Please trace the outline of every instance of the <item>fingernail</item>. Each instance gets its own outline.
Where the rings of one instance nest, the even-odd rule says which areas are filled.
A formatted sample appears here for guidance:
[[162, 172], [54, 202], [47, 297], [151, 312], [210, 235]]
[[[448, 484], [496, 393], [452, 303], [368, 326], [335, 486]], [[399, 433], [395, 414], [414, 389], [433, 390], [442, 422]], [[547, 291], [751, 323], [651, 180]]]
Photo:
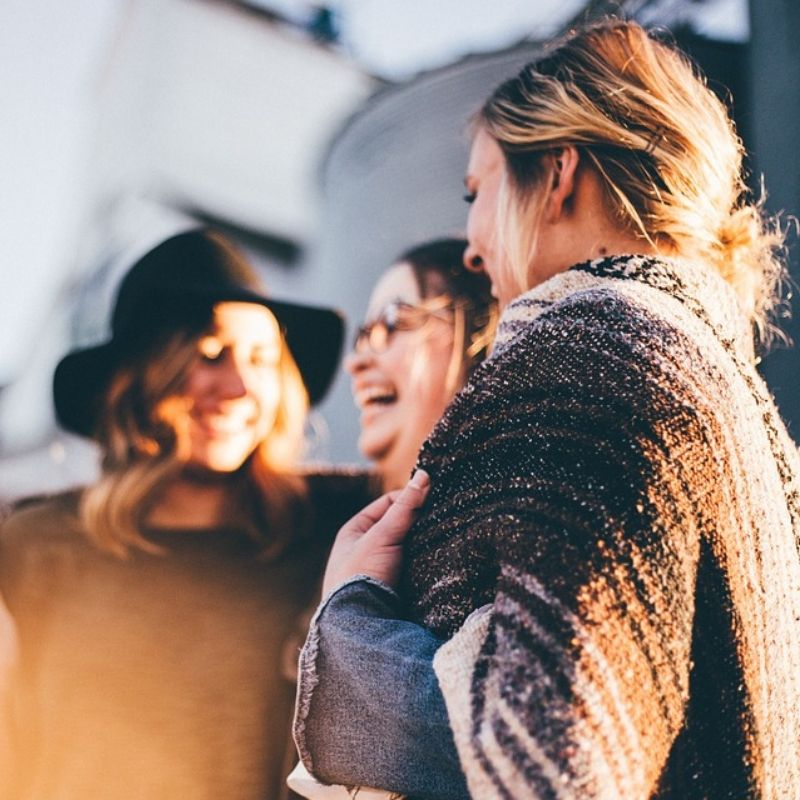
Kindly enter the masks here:
[[428, 485], [430, 479], [428, 473], [421, 469], [417, 469], [414, 473], [409, 483], [410, 486], [421, 489]]

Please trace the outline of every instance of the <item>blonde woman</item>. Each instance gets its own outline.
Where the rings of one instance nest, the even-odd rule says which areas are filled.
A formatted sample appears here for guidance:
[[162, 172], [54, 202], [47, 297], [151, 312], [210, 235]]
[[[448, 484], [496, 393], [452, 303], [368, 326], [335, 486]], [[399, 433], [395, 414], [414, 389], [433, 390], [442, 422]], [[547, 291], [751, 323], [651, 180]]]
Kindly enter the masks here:
[[575, 32], [494, 92], [478, 116], [466, 182], [470, 203], [466, 266], [487, 272], [503, 311], [493, 352], [455, 399], [420, 452], [418, 474], [400, 495], [379, 500], [341, 530], [326, 570], [325, 593], [302, 656], [295, 736], [306, 767], [322, 781], [369, 785], [420, 797], [636, 799], [800, 797], [800, 466], [798, 454], [755, 367], [754, 334], [766, 335], [783, 268], [776, 254], [782, 237], [748, 199], [741, 175], [742, 149], [726, 111], [683, 55], [631, 22], [610, 21]]
[[336, 369], [342, 337], [342, 319], [332, 311], [279, 302], [266, 296], [246, 260], [221, 234], [195, 229], [170, 238], [142, 257], [123, 279], [114, 309], [111, 341], [67, 354], [57, 368], [53, 390], [58, 418], [66, 429], [96, 439], [104, 454], [101, 479], [82, 491], [26, 504], [7, 520], [0, 534], [0, 591], [11, 613], [18, 650], [2, 706], [3, 724], [13, 730], [11, 769], [0, 776], [2, 798], [278, 798], [284, 791], [293, 689], [281, 673], [284, 642], [294, 631], [295, 619], [312, 600], [336, 525], [365, 501], [364, 485], [357, 477], [298, 474], [297, 463], [307, 405], [321, 399]]

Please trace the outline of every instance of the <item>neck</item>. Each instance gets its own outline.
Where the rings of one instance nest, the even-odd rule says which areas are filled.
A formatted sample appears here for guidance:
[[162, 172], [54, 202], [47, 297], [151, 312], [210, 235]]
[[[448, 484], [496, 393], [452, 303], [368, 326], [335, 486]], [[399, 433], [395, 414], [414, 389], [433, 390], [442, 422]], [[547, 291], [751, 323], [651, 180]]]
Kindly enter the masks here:
[[576, 171], [573, 194], [555, 211], [546, 211], [537, 237], [536, 256], [529, 275], [529, 287], [537, 285], [576, 264], [597, 259], [629, 254], [655, 255], [660, 252], [654, 245], [637, 232], [621, 225], [617, 217], [608, 210], [605, 191], [595, 170], [591, 168], [583, 168]]
[[215, 527], [230, 517], [230, 504], [236, 489], [237, 482], [233, 475], [216, 473], [194, 474], [186, 472], [165, 486], [156, 503], [147, 517], [147, 524], [155, 527], [188, 529]]
[[[407, 422], [401, 435], [397, 437], [391, 448], [380, 458], [375, 459], [375, 467], [381, 481], [382, 490], [386, 492], [403, 488], [409, 480], [416, 463], [421, 446], [432, 431], [440, 416], [440, 411], [429, 410], [422, 411]], [[452, 394], [448, 392], [445, 405], [452, 399]]]
[[387, 492], [403, 488], [409, 480], [417, 455], [419, 447], [417, 446], [411, 452], [400, 454], [394, 453], [394, 458], [390, 457], [376, 462], [376, 468], [380, 478], [382, 491]]
[[643, 238], [608, 229], [596, 231], [594, 235], [587, 229], [572, 239], [564, 239], [565, 243], [575, 245], [571, 247], [564, 247], [563, 257], [548, 270], [532, 276], [531, 286], [534, 286], [573, 266], [584, 262], [625, 255], [658, 255], [660, 251]]

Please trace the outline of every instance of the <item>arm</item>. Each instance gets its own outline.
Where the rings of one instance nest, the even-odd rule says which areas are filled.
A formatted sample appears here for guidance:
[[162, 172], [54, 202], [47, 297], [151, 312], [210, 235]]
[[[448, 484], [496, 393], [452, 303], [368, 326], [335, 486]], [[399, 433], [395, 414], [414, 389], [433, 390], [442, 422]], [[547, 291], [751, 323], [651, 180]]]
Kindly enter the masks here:
[[302, 760], [308, 770], [325, 782], [379, 787], [421, 798], [456, 800], [468, 797], [442, 695], [432, 666], [434, 655], [442, 643], [433, 634], [401, 618], [398, 596], [386, 584], [361, 575], [346, 582], [327, 597], [315, 615], [300, 661], [297, 715], [295, 723], [295, 737]]
[[[574, 800], [631, 800], [652, 795], [681, 723], [688, 684], [690, 615], [678, 614], [672, 621], [646, 622], [638, 602], [630, 597], [631, 607], [618, 607], [622, 599], [610, 585], [584, 589], [580, 603], [570, 605], [517, 563], [505, 565], [495, 601], [483, 618], [471, 618], [437, 653], [434, 660], [471, 796], [489, 799], [520, 795], [523, 786], [533, 798], [553, 797]], [[691, 602], [691, 586], [687, 586], [688, 606]]]
[[[31, 629], [46, 623], [47, 612], [45, 599], [52, 590], [54, 575], [47, 562], [30, 554], [23, 546], [32, 539], [32, 528], [25, 523], [22, 510], [11, 515], [0, 527], [0, 797], [14, 800], [24, 796], [34, 777], [39, 745], [39, 711], [30, 687], [31, 638]], [[43, 572], [36, 570], [40, 564]]]
[[15, 623], [0, 594], [0, 797], [15, 797], [13, 788], [20, 754], [16, 752], [16, 742], [14, 722], [14, 708], [15, 696], [18, 689], [15, 685], [18, 662], [18, 646]]
[[302, 762], [318, 778], [326, 782], [378, 787], [422, 798], [456, 800], [467, 795], [445, 709], [432, 664], [434, 654], [442, 642], [423, 628], [401, 618], [397, 594], [386, 584], [397, 580], [404, 537], [428, 490], [427, 474], [418, 472], [404, 491], [379, 498], [341, 529], [331, 554], [324, 582], [325, 599], [315, 614], [300, 660], [297, 709], [294, 732]]

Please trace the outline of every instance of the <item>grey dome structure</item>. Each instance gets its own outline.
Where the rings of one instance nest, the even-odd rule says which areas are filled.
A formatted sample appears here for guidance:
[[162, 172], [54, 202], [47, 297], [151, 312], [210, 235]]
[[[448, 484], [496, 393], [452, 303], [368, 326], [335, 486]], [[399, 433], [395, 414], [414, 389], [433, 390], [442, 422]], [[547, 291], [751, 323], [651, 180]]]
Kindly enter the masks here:
[[[530, 41], [501, 52], [467, 58], [446, 67], [422, 74], [406, 83], [381, 89], [369, 99], [336, 136], [320, 168], [323, 225], [318, 247], [312, 257], [318, 279], [317, 296], [346, 312], [349, 322], [348, 342], [365, 309], [373, 282], [398, 254], [421, 241], [451, 235], [463, 235], [466, 218], [463, 181], [469, 149], [468, 121], [494, 87], [539, 55], [542, 46]], [[357, 460], [358, 426], [345, 374], [340, 376], [323, 408], [331, 424], [329, 448], [340, 459]]]

